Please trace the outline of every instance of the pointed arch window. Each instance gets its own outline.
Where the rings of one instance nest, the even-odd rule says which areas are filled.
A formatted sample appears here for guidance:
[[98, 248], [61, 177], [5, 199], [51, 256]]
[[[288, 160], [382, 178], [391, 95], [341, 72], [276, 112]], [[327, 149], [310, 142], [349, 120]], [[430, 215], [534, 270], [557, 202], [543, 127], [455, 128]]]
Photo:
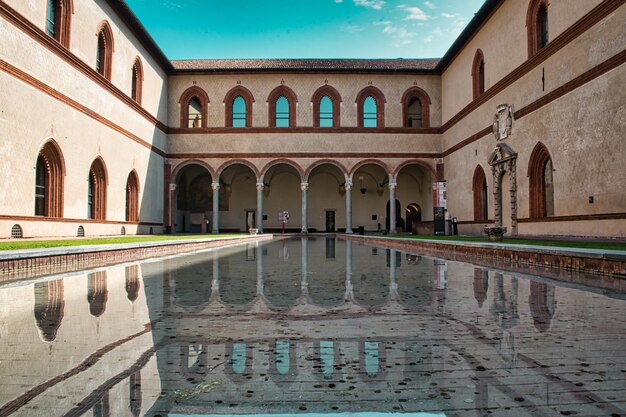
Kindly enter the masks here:
[[108, 22], [106, 21], [102, 23], [97, 35], [97, 46], [96, 67], [96, 71], [109, 81], [111, 80], [112, 68], [112, 56], [114, 49], [114, 44], [112, 31]]
[[407, 90], [404, 94], [402, 99], [403, 111], [403, 127], [414, 128], [430, 128], [429, 113], [429, 106], [431, 102], [427, 93], [419, 87], [414, 87]]
[[542, 218], [554, 216], [554, 195], [553, 172], [553, 164], [549, 152], [545, 146], [540, 141], [535, 147], [531, 155], [529, 162], [528, 174], [529, 178], [529, 204], [530, 202], [529, 213], [531, 218]]
[[142, 88], [144, 76], [143, 73], [143, 67], [141, 61], [139, 57], [137, 57], [133, 66], [132, 73], [131, 98], [139, 104], [143, 103], [142, 102]]
[[485, 92], [485, 63], [483, 53], [479, 48], [475, 54], [472, 69], [473, 98], [476, 99]]
[[375, 87], [371, 86], [361, 90], [357, 96], [356, 103], [357, 103], [358, 123], [359, 127], [374, 128], [380, 128], [384, 127], [384, 108], [385, 98], [381, 91]]
[[106, 219], [106, 201], [107, 197], [106, 193], [107, 183], [107, 178], [105, 166], [101, 158], [97, 158], [92, 164], [90, 169], [88, 178], [87, 213], [88, 219], [102, 220]]
[[297, 99], [295, 93], [288, 87], [284, 85], [282, 85], [275, 88], [268, 96], [269, 115], [268, 126], [273, 127], [296, 127], [296, 122], [295, 114]]
[[139, 182], [138, 177], [134, 169], [129, 175], [127, 180], [126, 187], [126, 221], [131, 222], [137, 222], [139, 219]]
[[207, 128], [207, 119], [209, 100], [208, 96], [204, 90], [197, 86], [192, 86], [183, 92], [179, 101], [181, 105], [180, 116], [181, 114], [180, 126], [183, 128]]
[[254, 102], [254, 98], [249, 90], [242, 86], [237, 86], [230, 90], [226, 95], [224, 102], [226, 107], [225, 122], [227, 127], [241, 128], [252, 127], [252, 103]]
[[313, 113], [313, 123], [314, 127], [324, 127], [328, 128], [340, 126], [340, 111], [341, 97], [336, 89], [329, 85], [325, 85], [317, 90], [312, 97]]
[[477, 166], [474, 173], [472, 191], [473, 191], [474, 213], [474, 221], [486, 221], [488, 218], [488, 193], [486, 177], [484, 172], [481, 166]]
[[65, 47], [69, 49], [71, 21], [71, 16], [73, 13], [73, 0], [48, 0], [47, 4], [46, 25], [46, 33], [52, 37]]
[[530, 0], [528, 11], [527, 10], [526, 22], [528, 42], [528, 56], [531, 57], [548, 44], [549, 39], [548, 24], [548, 4], [547, 0]]
[[59, 149], [54, 141], [48, 141], [42, 148], [38, 155], [36, 163], [35, 200], [35, 215], [49, 217], [62, 217], [63, 184], [64, 170], [64, 163]]

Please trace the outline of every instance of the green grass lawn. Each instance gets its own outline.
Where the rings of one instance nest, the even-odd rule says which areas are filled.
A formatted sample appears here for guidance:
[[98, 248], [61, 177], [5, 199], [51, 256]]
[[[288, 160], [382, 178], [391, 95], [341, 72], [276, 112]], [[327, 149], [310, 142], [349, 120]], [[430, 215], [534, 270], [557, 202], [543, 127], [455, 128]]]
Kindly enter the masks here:
[[0, 251], [25, 249], [46, 248], [92, 245], [133, 243], [140, 242], [168, 241], [175, 240], [182, 240], [206, 238], [218, 238], [238, 236], [243, 236], [243, 234], [204, 234], [200, 235], [150, 235], [124, 236], [93, 238], [84, 238], [60, 240], [9, 240], [0, 242]]
[[[620, 250], [626, 251], [626, 243], [622, 242], [608, 242], [586, 241], [547, 240], [530, 239], [505, 238], [502, 243], [518, 245], [533, 245], [559, 247], [576, 248], [597, 249]], [[433, 236], [411, 235], [389, 235], [386, 237], [395, 238], [399, 238], [418, 239], [448, 241], [469, 242], [489, 243], [488, 237], [453, 236]]]

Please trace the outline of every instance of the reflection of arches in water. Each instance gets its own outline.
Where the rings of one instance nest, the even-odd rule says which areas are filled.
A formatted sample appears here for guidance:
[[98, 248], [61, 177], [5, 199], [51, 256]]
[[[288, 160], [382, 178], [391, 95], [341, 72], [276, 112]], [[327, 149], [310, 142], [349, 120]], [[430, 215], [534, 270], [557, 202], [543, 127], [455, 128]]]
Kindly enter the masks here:
[[173, 271], [170, 279], [173, 287], [172, 294], [175, 304], [182, 307], [198, 309], [208, 304], [211, 297], [211, 286], [210, 281], [207, 276], [212, 270], [212, 262], [207, 262], [205, 268], [200, 268], [197, 266], [186, 266], [178, 268]]
[[530, 286], [529, 305], [536, 329], [542, 332], [549, 330], [551, 325], [551, 320], [554, 316], [556, 307], [555, 292], [555, 286], [535, 281], [531, 281]]
[[[202, 376], [207, 374], [208, 368], [208, 354], [206, 346], [199, 344], [194, 344], [188, 345], [181, 346], [180, 357], [180, 363], [181, 375], [187, 380], [196, 380], [196, 382], [202, 379]], [[201, 377], [198, 379], [195, 377]]]
[[377, 341], [363, 341], [359, 344], [360, 366], [361, 370], [360, 374], [367, 377], [368, 379], [379, 378], [384, 378], [385, 370], [385, 349], [383, 344]]
[[416, 203], [411, 203], [405, 208], [406, 226], [405, 231], [412, 232], [413, 228], [413, 224], [422, 221], [422, 210], [420, 206]]
[[129, 382], [130, 386], [129, 401], [129, 408], [133, 417], [138, 417], [141, 415], [142, 395], [141, 381], [141, 377], [140, 370], [130, 375]]
[[511, 278], [510, 280], [511, 286], [508, 294], [505, 292], [503, 275], [497, 272], [494, 276], [494, 300], [492, 308], [492, 311], [499, 321], [500, 326], [504, 329], [510, 329], [518, 324], [519, 318], [517, 302], [518, 284], [517, 278]]
[[324, 379], [331, 379], [333, 375], [335, 369], [336, 351], [337, 347], [334, 341], [326, 340], [320, 340], [318, 343], [318, 352], [319, 366], [320, 372]]
[[102, 315], [105, 311], [108, 297], [107, 280], [107, 276], [105, 271], [88, 274], [88, 292], [87, 296], [90, 312], [93, 316], [98, 317]]
[[125, 270], [125, 285], [128, 301], [134, 302], [138, 297], [140, 287], [139, 274], [139, 265], [133, 265], [131, 266], [127, 266]]
[[296, 346], [295, 342], [288, 340], [275, 340], [273, 348], [273, 353], [270, 354], [270, 373], [275, 382], [291, 382], [296, 378], [298, 371], [296, 353]]
[[235, 342], [233, 343], [229, 343], [226, 348], [227, 356], [229, 359], [227, 369], [227, 373], [230, 378], [236, 382], [243, 383], [246, 379], [246, 377], [252, 374], [252, 346], [244, 342]]
[[489, 278], [488, 271], [480, 268], [474, 268], [474, 282], [473, 280], [474, 297], [478, 304], [479, 308], [482, 308], [484, 302], [487, 298], [489, 282]]
[[53, 342], [56, 338], [57, 332], [61, 324], [64, 314], [64, 287], [63, 280], [56, 280], [34, 284], [35, 301], [34, 310], [34, 314], [37, 325], [40, 330], [42, 338], [47, 342]]

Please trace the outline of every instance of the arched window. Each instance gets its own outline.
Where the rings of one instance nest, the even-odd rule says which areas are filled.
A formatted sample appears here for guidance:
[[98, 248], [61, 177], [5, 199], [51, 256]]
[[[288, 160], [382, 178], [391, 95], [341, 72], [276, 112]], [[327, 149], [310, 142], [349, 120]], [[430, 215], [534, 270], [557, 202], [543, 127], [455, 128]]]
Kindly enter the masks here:
[[142, 99], [142, 86], [144, 77], [143, 74], [143, 69], [141, 61], [139, 57], [137, 57], [133, 66], [132, 73], [131, 98], [141, 105]]
[[64, 163], [59, 149], [55, 142], [51, 140], [46, 143], [40, 151], [37, 158], [36, 167], [35, 200], [35, 215], [49, 217], [62, 217], [63, 184], [64, 170]]
[[526, 20], [528, 43], [528, 54], [529, 58], [535, 54], [541, 49], [547, 45], [549, 40], [548, 35], [548, 5], [547, 0], [531, 0], [528, 8]]
[[106, 170], [103, 162], [101, 158], [97, 158], [92, 164], [89, 172], [88, 181], [88, 190], [87, 203], [88, 209], [87, 215], [89, 219], [103, 220], [106, 219], [106, 196], [107, 179]]
[[356, 100], [357, 105], [358, 121], [359, 127], [376, 128], [380, 128], [384, 127], [384, 108], [385, 98], [381, 91], [375, 87], [371, 86], [360, 91]]
[[247, 108], [245, 100], [242, 96], [238, 96], [233, 100], [232, 109], [232, 127], [240, 128], [241, 127], [246, 127], [247, 112]]
[[474, 221], [486, 221], [488, 218], [488, 193], [486, 177], [484, 172], [481, 166], [477, 166], [474, 173], [472, 184], [474, 208]]
[[209, 98], [205, 91], [199, 87], [193, 86], [184, 91], [179, 101], [181, 108], [180, 112], [181, 118], [180, 126], [183, 128], [207, 128], [207, 116], [208, 112]]
[[553, 167], [550, 155], [545, 145], [539, 142], [535, 147], [531, 155], [529, 162], [528, 174], [529, 178], [529, 197], [530, 209], [529, 213], [531, 218], [540, 218], [549, 217], [554, 215], [554, 196], [553, 173]]
[[88, 288], [87, 301], [88, 299], [90, 313], [95, 317], [101, 316], [105, 311], [108, 298], [107, 277], [106, 271], [99, 271], [101, 272], [90, 273], [88, 276]]
[[314, 127], [325, 127], [327, 128], [340, 126], [340, 111], [341, 97], [336, 89], [328, 85], [319, 88], [313, 95], [311, 100], [313, 107], [313, 123]]
[[407, 90], [404, 94], [402, 99], [403, 111], [403, 127], [416, 128], [430, 128], [429, 113], [429, 106], [431, 102], [427, 93], [423, 90], [417, 87], [414, 87]]
[[226, 118], [225, 123], [227, 127], [243, 128], [252, 126], [252, 105], [254, 99], [250, 91], [244, 87], [239, 85], [230, 90], [226, 95], [224, 100], [226, 113], [225, 116]]
[[268, 125], [272, 127], [295, 127], [296, 123], [295, 113], [297, 98], [294, 92], [288, 87], [282, 85], [275, 88], [269, 95], [267, 100], [269, 108], [268, 117], [269, 115]]
[[96, 67], [96, 71], [109, 81], [111, 80], [112, 66], [112, 56], [114, 49], [114, 45], [112, 32], [108, 22], [104, 21], [101, 25], [97, 35], [97, 46]]
[[484, 93], [485, 89], [485, 66], [484, 57], [482, 52], [479, 48], [475, 54], [472, 69], [473, 98], [475, 99]]
[[138, 177], [134, 169], [129, 175], [127, 180], [126, 187], [126, 221], [131, 222], [137, 222], [139, 219], [139, 182]]
[[48, 0], [46, 23], [46, 33], [58, 41], [62, 45], [69, 49], [71, 22], [71, 16], [73, 13], [73, 0]]
[[319, 106], [319, 127], [333, 127], [333, 101], [329, 96], [325, 95], [320, 101]]

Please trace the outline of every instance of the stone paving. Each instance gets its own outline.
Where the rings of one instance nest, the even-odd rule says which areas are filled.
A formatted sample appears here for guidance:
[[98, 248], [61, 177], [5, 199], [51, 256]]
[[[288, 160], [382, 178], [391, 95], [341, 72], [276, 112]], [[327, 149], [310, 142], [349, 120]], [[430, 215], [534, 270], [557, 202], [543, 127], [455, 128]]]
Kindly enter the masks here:
[[313, 238], [257, 243], [87, 271], [25, 283], [0, 286], [0, 416], [114, 416], [303, 415], [361, 413], [358, 417], [399, 414], [465, 416], [626, 415], [626, 294], [616, 291], [591, 292], [590, 288], [548, 279], [326, 238]]

